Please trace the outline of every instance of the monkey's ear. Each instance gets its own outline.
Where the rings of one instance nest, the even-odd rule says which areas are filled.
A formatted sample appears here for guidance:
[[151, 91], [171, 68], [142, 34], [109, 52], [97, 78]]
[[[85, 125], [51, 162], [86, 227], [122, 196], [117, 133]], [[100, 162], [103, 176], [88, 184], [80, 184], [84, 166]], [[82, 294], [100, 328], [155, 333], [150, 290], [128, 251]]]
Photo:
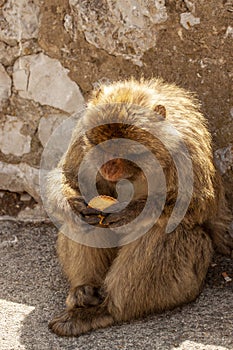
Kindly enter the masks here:
[[154, 111], [157, 112], [155, 113], [161, 116], [165, 119], [166, 117], [166, 110], [164, 106], [162, 105], [157, 105], [154, 107]]

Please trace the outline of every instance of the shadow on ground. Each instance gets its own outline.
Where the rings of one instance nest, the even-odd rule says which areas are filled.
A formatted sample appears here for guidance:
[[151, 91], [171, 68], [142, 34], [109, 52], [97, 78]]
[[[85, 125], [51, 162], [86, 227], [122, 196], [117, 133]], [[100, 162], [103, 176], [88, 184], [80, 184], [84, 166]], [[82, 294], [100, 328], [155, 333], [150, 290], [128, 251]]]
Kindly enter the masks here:
[[0, 244], [0, 266], [1, 270], [0, 281], [1, 287], [0, 296], [1, 302], [0, 315], [1, 343], [0, 350], [20, 349], [37, 350], [111, 349], [141, 349], [154, 349], [170, 350], [174, 349], [191, 350], [226, 350], [233, 348], [232, 330], [233, 326], [233, 282], [225, 283], [220, 273], [225, 271], [232, 277], [233, 271], [233, 260], [220, 256], [215, 256], [214, 263], [210, 268], [204, 290], [196, 302], [163, 314], [152, 316], [142, 320], [93, 332], [77, 338], [60, 338], [49, 332], [47, 325], [48, 320], [64, 307], [66, 293], [68, 286], [61, 273], [55, 254], [56, 229], [48, 224], [21, 224], [13, 222], [0, 222], [0, 242], [12, 241], [17, 236], [17, 243], [11, 244]]

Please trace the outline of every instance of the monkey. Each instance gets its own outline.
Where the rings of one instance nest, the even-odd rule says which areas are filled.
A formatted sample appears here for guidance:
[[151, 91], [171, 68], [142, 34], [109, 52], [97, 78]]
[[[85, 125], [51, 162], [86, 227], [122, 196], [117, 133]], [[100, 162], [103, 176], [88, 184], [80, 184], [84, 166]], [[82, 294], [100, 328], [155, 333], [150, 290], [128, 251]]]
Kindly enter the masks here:
[[[58, 213], [59, 218], [65, 223], [58, 232], [57, 249], [58, 257], [70, 285], [70, 289], [66, 301], [66, 309], [49, 323], [49, 328], [59, 336], [78, 336], [89, 331], [140, 318], [172, 309], [195, 300], [201, 291], [215, 249], [224, 254], [230, 255], [233, 248], [233, 241], [228, 231], [228, 226], [232, 218], [226, 203], [222, 182], [213, 161], [212, 142], [205, 118], [200, 110], [200, 104], [193, 94], [174, 84], [166, 83], [161, 79], [143, 80], [138, 81], [131, 79], [101, 86], [94, 91], [87, 105], [83, 118], [77, 123], [68, 148], [57, 167], [49, 173], [47, 187], [49, 211]], [[151, 198], [151, 206], [157, 207], [162, 181], [155, 168], [152, 173], [156, 189], [150, 189], [145, 175], [137, 160], [147, 169], [151, 167], [148, 151], [155, 156], [163, 172], [166, 184], [166, 194], [160, 214], [145, 233], [135, 239], [114, 245], [97, 247], [81, 243], [68, 235], [67, 231], [80, 230], [76, 217], [94, 230], [100, 225], [99, 214], [103, 215], [107, 230], [119, 230], [136, 218], [143, 210], [149, 197]], [[110, 146], [99, 151], [98, 156], [102, 165], [96, 170], [95, 160], [90, 161], [84, 173], [87, 180], [92, 171], [96, 172], [96, 186], [99, 195], [105, 195], [117, 198], [116, 184], [126, 178], [133, 186], [134, 192], [130, 201], [125, 207], [105, 213], [90, 207], [81, 192], [78, 177], [79, 169], [84, 157], [95, 147], [101, 147], [107, 141], [116, 139], [133, 140], [143, 145], [143, 151], [136, 154], [135, 161], [123, 156], [116, 155]], [[187, 149], [192, 166], [193, 184], [188, 205], [182, 219], [170, 233], [165, 231], [179, 194], [178, 171], [189, 181], [191, 176], [187, 164], [187, 157], [180, 148], [181, 139]], [[182, 157], [177, 168], [173, 156]], [[123, 145], [123, 154], [132, 151]], [[143, 224], [139, 221], [137, 225], [139, 232]], [[149, 130], [156, 130], [156, 137]], [[106, 157], [106, 153], [112, 154], [110, 158]], [[186, 198], [185, 193], [180, 202]]]

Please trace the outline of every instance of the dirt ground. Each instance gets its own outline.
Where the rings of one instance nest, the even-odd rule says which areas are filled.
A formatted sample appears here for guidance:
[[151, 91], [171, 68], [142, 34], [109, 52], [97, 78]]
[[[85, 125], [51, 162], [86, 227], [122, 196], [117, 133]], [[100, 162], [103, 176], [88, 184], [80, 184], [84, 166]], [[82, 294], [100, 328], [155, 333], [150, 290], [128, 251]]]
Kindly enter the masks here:
[[89, 333], [78, 338], [60, 338], [49, 332], [47, 324], [51, 317], [63, 308], [68, 287], [59, 267], [55, 252], [56, 229], [50, 224], [27, 224], [5, 221], [0, 223], [0, 330], [0, 350], [88, 350], [92, 349], [135, 350], [224, 350], [233, 350], [233, 340], [232, 336], [233, 322], [232, 312], [233, 306], [233, 281], [227, 283], [222, 276], [222, 272], [227, 272], [228, 276], [233, 278], [233, 260], [219, 255], [215, 256], [209, 271], [203, 291], [198, 299], [194, 302], [181, 308], [158, 315], [151, 316], [141, 320]]

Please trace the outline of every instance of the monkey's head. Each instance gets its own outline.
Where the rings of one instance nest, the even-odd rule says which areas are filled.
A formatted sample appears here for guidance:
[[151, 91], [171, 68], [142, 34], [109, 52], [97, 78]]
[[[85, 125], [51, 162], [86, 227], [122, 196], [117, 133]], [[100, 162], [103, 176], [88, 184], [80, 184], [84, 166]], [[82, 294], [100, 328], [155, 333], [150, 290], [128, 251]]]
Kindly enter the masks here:
[[[153, 123], [161, 123], [165, 118], [166, 111], [164, 107], [160, 105], [151, 110], [147, 110], [144, 108], [130, 104], [119, 104], [115, 104], [100, 106], [89, 109], [84, 117], [84, 121], [88, 129], [83, 137], [84, 149], [87, 152], [94, 147], [99, 149], [96, 153], [97, 163], [102, 164], [99, 170], [100, 174], [108, 181], [115, 182], [124, 179], [128, 179], [133, 180], [141, 174], [140, 165], [143, 161], [144, 166], [150, 166], [147, 163], [149, 153], [154, 152], [158, 153], [162, 146], [160, 141], [155, 139], [143, 126], [148, 124], [153, 118]], [[94, 125], [99, 125], [92, 127], [94, 120]], [[163, 153], [163, 162], [165, 157]]]
[[101, 105], [89, 105], [79, 127], [80, 131], [79, 136], [73, 139], [73, 143], [70, 146], [66, 155], [63, 167], [64, 174], [70, 185], [74, 188], [78, 186], [78, 177], [80, 165], [86, 158], [85, 177], [91, 176], [91, 172], [101, 176], [107, 181], [113, 184], [123, 179], [127, 179], [137, 187], [139, 191], [147, 191], [147, 175], [145, 175], [145, 170], [151, 171], [153, 161], [151, 157], [154, 157], [158, 163], [158, 167], [153, 167], [153, 176], [156, 181], [156, 187], [160, 187], [161, 173], [157, 175], [162, 168], [164, 171], [163, 179], [167, 176], [166, 171], [170, 172], [172, 160], [170, 155], [160, 138], [166, 128], [166, 111], [164, 106], [158, 105], [147, 108], [129, 103], [112, 103]]

